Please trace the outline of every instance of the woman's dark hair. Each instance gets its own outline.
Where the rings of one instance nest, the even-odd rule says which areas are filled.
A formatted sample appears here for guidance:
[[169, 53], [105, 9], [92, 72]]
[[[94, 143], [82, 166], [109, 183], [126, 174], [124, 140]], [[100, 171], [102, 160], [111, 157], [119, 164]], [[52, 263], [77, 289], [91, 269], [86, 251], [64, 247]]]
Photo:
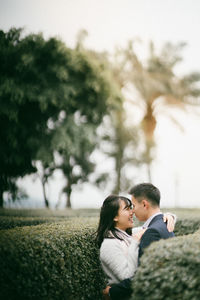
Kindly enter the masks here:
[[[101, 208], [100, 214], [100, 218], [98, 227], [97, 231], [96, 240], [99, 247], [100, 247], [102, 243], [104, 238], [108, 237], [108, 234], [110, 230], [114, 236], [115, 237], [119, 239], [120, 239], [117, 235], [116, 233], [115, 224], [114, 218], [118, 215], [118, 211], [120, 207], [120, 200], [124, 201], [126, 203], [127, 207], [131, 207], [133, 205], [132, 204], [131, 200], [125, 197], [121, 196], [114, 195], [110, 195], [105, 199]], [[131, 234], [130, 232], [127, 233]]]

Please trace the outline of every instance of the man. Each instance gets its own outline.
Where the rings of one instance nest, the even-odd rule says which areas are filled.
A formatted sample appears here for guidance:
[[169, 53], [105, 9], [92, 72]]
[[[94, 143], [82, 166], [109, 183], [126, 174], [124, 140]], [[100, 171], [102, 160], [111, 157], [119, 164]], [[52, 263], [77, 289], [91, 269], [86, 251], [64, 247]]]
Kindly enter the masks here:
[[[163, 215], [160, 210], [160, 191], [153, 185], [149, 183], [143, 183], [135, 186], [130, 190], [133, 206], [133, 211], [138, 220], [145, 222], [142, 228], [147, 228], [142, 237], [140, 241], [139, 248], [139, 260], [143, 252], [143, 250], [147, 247], [153, 242], [162, 239], [166, 239], [174, 236], [174, 233], [168, 231], [166, 224], [163, 220]], [[126, 299], [126, 297], [130, 296], [132, 292], [131, 287], [131, 279], [127, 278], [120, 283], [115, 285], [112, 287], [106, 287], [103, 292], [105, 299], [119, 300]]]

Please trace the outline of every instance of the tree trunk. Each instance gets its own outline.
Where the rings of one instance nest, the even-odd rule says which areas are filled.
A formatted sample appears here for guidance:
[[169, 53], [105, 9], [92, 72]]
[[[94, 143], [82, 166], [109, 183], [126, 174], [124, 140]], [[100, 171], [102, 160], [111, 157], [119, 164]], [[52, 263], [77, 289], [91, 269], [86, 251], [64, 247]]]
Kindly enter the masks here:
[[118, 168], [117, 173], [117, 181], [116, 192], [118, 195], [121, 189], [121, 168]]
[[152, 150], [155, 146], [154, 139], [154, 134], [157, 123], [153, 113], [153, 105], [155, 98], [156, 100], [157, 95], [148, 101], [149, 105], [147, 107], [147, 111], [145, 116], [142, 122], [142, 126], [145, 138], [146, 148], [145, 158], [147, 166], [147, 170], [148, 180], [151, 184], [152, 181], [151, 166], [151, 164], [154, 158], [152, 155]]
[[[117, 177], [116, 179], [116, 183], [115, 187], [113, 191], [114, 194], [119, 194], [119, 193], [121, 190], [121, 173], [123, 165], [124, 146], [124, 145], [122, 137], [123, 133], [121, 130], [121, 128], [118, 128], [116, 129], [117, 133], [117, 142], [118, 140], [117, 149], [118, 147], [117, 152], [115, 158], [115, 168]], [[121, 115], [120, 116], [121, 118]], [[121, 124], [120, 125], [121, 127]]]
[[116, 171], [117, 175], [115, 189], [114, 187], [113, 193], [115, 194], [119, 194], [119, 193], [121, 189], [121, 167], [122, 169], [121, 158], [122, 158], [120, 154], [120, 158], [118, 155], [118, 158], [116, 160]]
[[146, 147], [145, 160], [147, 167], [147, 172], [148, 180], [151, 184], [152, 182], [152, 174], [151, 170], [153, 158], [152, 155], [152, 151], [154, 147], [154, 141], [152, 140], [147, 140], [146, 143]]
[[67, 190], [66, 194], [67, 194], [66, 208], [71, 208], [71, 194], [72, 190], [71, 187], [68, 187]]
[[151, 183], [152, 183], [152, 179], [151, 170], [151, 163], [148, 163], [147, 166], [148, 182]]
[[45, 181], [43, 179], [42, 181], [43, 195], [46, 209], [47, 208], [49, 208], [49, 202], [46, 195]]
[[3, 191], [0, 191], [0, 208], [3, 208], [3, 202], [4, 204], [3, 197]]
[[58, 209], [60, 205], [61, 201], [61, 196], [62, 198], [63, 191], [61, 190], [59, 194], [58, 200], [56, 204], [55, 209]]
[[3, 201], [3, 196], [5, 185], [4, 186], [5, 182], [4, 177], [3, 175], [0, 175], [0, 208], [3, 208], [4, 200]]

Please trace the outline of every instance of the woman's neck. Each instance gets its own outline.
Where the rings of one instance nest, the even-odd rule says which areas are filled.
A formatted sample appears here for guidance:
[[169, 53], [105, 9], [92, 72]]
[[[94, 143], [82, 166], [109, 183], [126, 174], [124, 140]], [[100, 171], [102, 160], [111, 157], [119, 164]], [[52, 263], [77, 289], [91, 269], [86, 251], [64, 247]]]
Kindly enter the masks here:
[[125, 230], [118, 227], [115, 227], [115, 229], [125, 232], [126, 232], [126, 228]]

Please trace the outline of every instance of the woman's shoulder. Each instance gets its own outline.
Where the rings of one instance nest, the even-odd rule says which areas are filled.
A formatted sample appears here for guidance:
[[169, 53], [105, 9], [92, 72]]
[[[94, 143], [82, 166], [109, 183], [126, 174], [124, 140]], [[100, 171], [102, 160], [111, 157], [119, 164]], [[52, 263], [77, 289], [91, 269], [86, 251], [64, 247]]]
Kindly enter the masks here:
[[109, 259], [110, 260], [113, 256], [113, 255], [115, 256], [116, 252], [118, 255], [119, 251], [121, 252], [123, 248], [122, 241], [116, 238], [105, 238], [102, 243], [100, 249], [100, 256], [101, 260], [105, 260]]
[[104, 239], [101, 245], [100, 250], [104, 249], [111, 246], [112, 244], [112, 246], [116, 245], [120, 245], [119, 244], [121, 241], [119, 239], [115, 238], [104, 238]]
[[119, 240], [117, 238], [113, 237], [107, 237], [109, 238], [104, 238], [103, 243], [102, 241], [102, 245], [111, 244], [115, 243]]

